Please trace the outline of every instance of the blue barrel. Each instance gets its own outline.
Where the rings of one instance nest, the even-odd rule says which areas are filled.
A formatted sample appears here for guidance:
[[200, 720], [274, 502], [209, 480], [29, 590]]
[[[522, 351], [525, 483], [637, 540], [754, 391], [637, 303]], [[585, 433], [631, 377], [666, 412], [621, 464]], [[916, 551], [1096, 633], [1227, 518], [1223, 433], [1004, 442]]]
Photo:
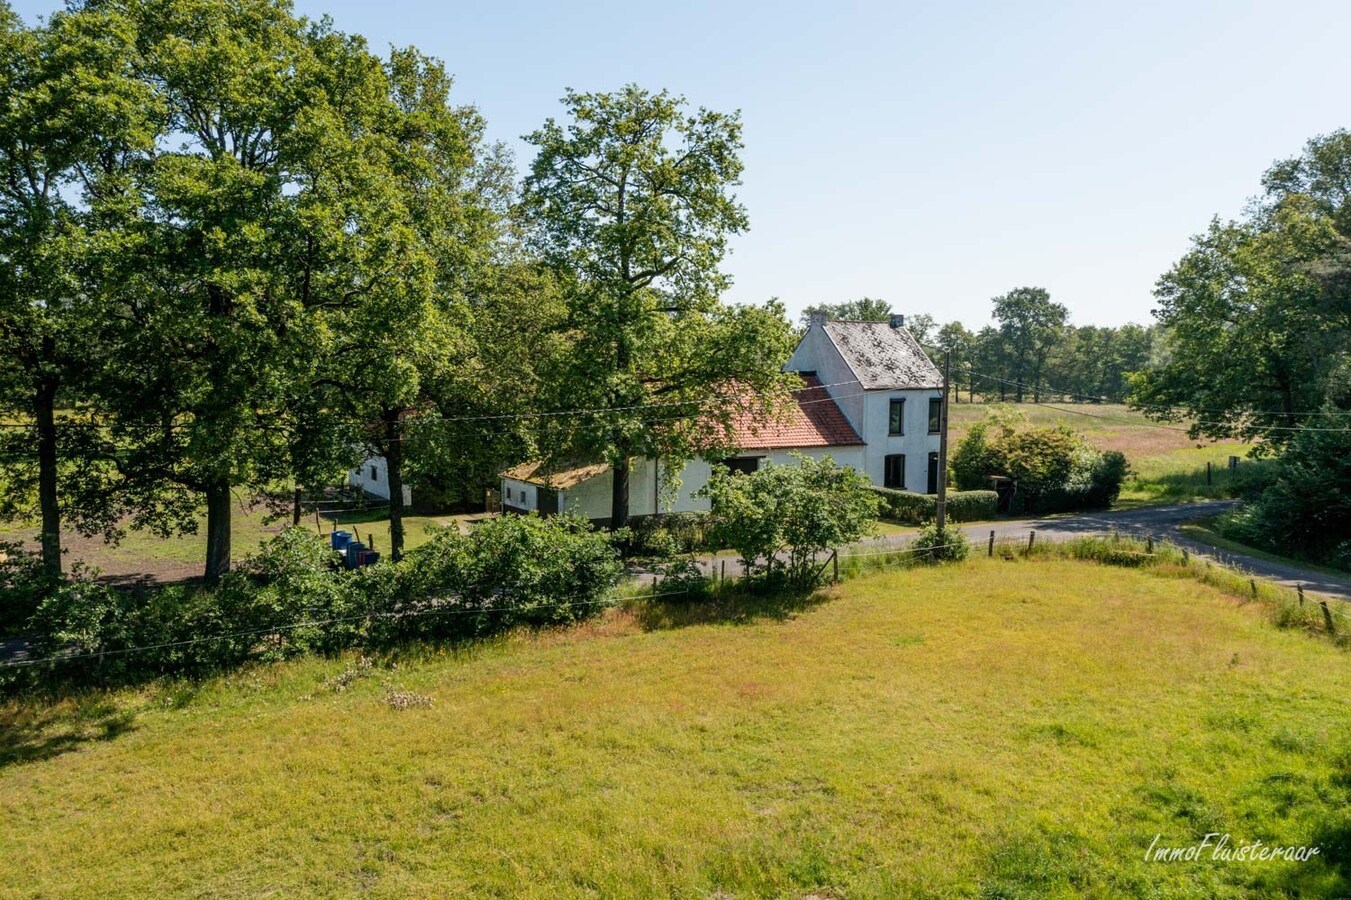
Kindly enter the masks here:
[[352, 540], [353, 536], [350, 532], [339, 530], [335, 530], [330, 534], [331, 548], [336, 551], [344, 550]]
[[357, 568], [361, 563], [361, 555], [366, 549], [365, 545], [359, 541], [350, 541], [345, 548], [345, 558], [344, 563], [346, 568], [351, 569]]

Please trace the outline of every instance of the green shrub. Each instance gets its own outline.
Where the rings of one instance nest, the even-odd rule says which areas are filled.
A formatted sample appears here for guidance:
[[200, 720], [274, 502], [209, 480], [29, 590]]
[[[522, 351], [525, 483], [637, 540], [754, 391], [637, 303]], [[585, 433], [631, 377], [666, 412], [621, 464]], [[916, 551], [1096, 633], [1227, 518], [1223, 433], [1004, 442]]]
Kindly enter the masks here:
[[657, 568], [656, 579], [653, 586], [655, 599], [668, 603], [682, 603], [706, 600], [712, 595], [712, 579], [702, 572], [691, 557], [682, 557], [663, 564]]
[[905, 524], [922, 524], [933, 520], [936, 516], [936, 496], [874, 486], [870, 489], [881, 499], [881, 515], [888, 519]]
[[607, 537], [572, 517], [509, 516], [486, 522], [467, 537], [446, 528], [397, 564], [385, 563], [350, 572], [332, 566], [333, 555], [322, 539], [302, 529], [287, 529], [211, 588], [178, 585], [148, 592], [110, 588], [80, 568], [47, 595], [28, 622], [37, 657], [75, 655], [54, 671], [72, 681], [103, 681], [160, 674], [197, 674], [312, 651], [327, 652], [355, 645], [386, 644], [412, 638], [462, 639], [518, 625], [541, 625], [572, 621], [596, 613], [623, 570]]
[[712, 535], [719, 545], [737, 550], [747, 571], [760, 579], [780, 578], [798, 587], [810, 586], [817, 576], [816, 554], [859, 539], [872, 531], [879, 503], [867, 480], [851, 467], [836, 465], [829, 457], [818, 460], [795, 454], [794, 465], [770, 464], [751, 474], [731, 474], [719, 470], [697, 495], [711, 498]]
[[43, 569], [40, 554], [26, 550], [18, 543], [0, 542], [0, 634], [8, 634], [20, 630], [38, 607], [43, 598], [49, 594], [56, 585]]
[[[921, 525], [936, 519], [936, 496], [884, 488], [872, 487], [873, 492], [881, 499], [883, 516], [899, 523]], [[946, 499], [948, 520], [954, 522], [966, 522], [992, 519], [997, 515], [998, 495], [993, 490], [973, 490], [969, 491], [948, 491]]]
[[940, 531], [935, 523], [922, 528], [918, 536], [907, 545], [916, 560], [934, 563], [952, 561], [961, 561], [968, 558], [971, 550], [969, 541], [964, 533], [959, 529], [948, 528]]
[[1345, 569], [1351, 569], [1351, 484], [1351, 435], [1344, 432], [1308, 430], [1298, 433], [1267, 477], [1270, 482], [1248, 506], [1217, 521], [1217, 529], [1227, 537], [1287, 555], [1304, 558]]
[[987, 420], [972, 427], [953, 453], [951, 466], [954, 480], [959, 488], [973, 490], [989, 486], [994, 475], [1016, 479], [1018, 484], [1012, 512], [1048, 512], [1107, 507], [1116, 501], [1129, 470], [1126, 458], [1117, 451], [1103, 452], [1089, 446], [1083, 438], [1064, 426], [1032, 428], [1021, 426], [1018, 419], [1002, 413], [992, 413]]

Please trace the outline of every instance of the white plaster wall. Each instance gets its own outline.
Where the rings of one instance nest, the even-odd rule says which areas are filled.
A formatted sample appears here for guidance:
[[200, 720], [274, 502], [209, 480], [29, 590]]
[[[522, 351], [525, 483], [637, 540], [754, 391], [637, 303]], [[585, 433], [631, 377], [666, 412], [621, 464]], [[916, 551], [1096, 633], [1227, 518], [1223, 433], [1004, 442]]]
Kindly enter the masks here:
[[[387, 501], [390, 497], [387, 467], [384, 458], [379, 456], [366, 459], [361, 465], [349, 472], [349, 485], [359, 488], [368, 494]], [[411, 487], [404, 485], [403, 490], [404, 503], [409, 506], [412, 502]]]
[[785, 366], [786, 371], [815, 371], [819, 380], [834, 399], [852, 426], [861, 434], [861, 424], [865, 415], [863, 391], [854, 374], [820, 325], [811, 325]]
[[[906, 455], [906, 490], [921, 493], [927, 492], [928, 466], [928, 454], [939, 450], [939, 435], [928, 433], [928, 408], [930, 399], [941, 397], [941, 390], [923, 389], [919, 390], [869, 391], [866, 396], [865, 419], [861, 435], [867, 446], [864, 472], [876, 486], [884, 486], [884, 459], [887, 455], [901, 453]], [[889, 436], [890, 401], [894, 398], [905, 398], [904, 435]]]
[[503, 478], [501, 487], [503, 504], [511, 507], [531, 511], [538, 509], [538, 490], [536, 486], [525, 482]]

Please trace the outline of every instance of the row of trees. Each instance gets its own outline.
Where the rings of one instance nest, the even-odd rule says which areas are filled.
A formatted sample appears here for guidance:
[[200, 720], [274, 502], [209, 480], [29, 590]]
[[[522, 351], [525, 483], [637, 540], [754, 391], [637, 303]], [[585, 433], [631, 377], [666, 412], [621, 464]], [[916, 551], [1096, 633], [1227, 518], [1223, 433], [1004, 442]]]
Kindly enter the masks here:
[[33, 27], [0, 6], [0, 414], [4, 417], [4, 514], [40, 514], [42, 556], [50, 574], [60, 574], [62, 528], [115, 538], [126, 526], [170, 534], [193, 530], [206, 508], [206, 579], [215, 580], [231, 566], [231, 512], [237, 498], [294, 488], [294, 499], [333, 483], [366, 452], [388, 460], [392, 557], [402, 552], [403, 484], [411, 477], [477, 487], [527, 453], [600, 455], [616, 467], [614, 522], [627, 519], [627, 461], [636, 454], [679, 458], [715, 446], [729, 435], [735, 404], [706, 402], [710, 395], [748, 386], [769, 405], [779, 394], [791, 330], [777, 305], [730, 308], [719, 301], [726, 240], [748, 223], [732, 192], [741, 172], [739, 118], [704, 110], [688, 113], [680, 98], [630, 87], [613, 94], [567, 94], [567, 123], [549, 122], [527, 138], [539, 154], [521, 186], [503, 149], [485, 142], [481, 113], [453, 102], [444, 66], [410, 47], [378, 56], [361, 37], [297, 16], [283, 0], [85, 0]]
[[[1119, 327], [1070, 325], [1067, 307], [1052, 301], [1048, 292], [1040, 287], [1016, 288], [992, 300], [992, 323], [974, 332], [955, 320], [941, 325], [927, 312], [907, 316], [906, 325], [915, 338], [936, 356], [951, 352], [954, 384], [974, 401], [977, 394], [987, 399], [1041, 402], [1046, 399], [1111, 400], [1121, 402], [1129, 390], [1129, 374], [1150, 368], [1155, 362], [1160, 329], [1130, 323]], [[825, 313], [829, 318], [887, 322], [891, 306], [884, 301], [866, 297], [859, 300], [808, 307], [802, 318], [804, 326], [812, 313]]]

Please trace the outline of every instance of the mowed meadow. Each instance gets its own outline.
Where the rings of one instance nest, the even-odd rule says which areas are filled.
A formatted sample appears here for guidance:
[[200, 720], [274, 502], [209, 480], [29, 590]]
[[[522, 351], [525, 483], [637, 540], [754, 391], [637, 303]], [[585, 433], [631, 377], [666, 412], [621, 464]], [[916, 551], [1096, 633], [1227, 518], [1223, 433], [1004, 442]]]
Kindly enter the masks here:
[[[959, 566], [878, 571], [794, 604], [667, 607], [637, 601], [585, 625], [453, 650], [426, 648], [363, 663], [356, 655], [272, 665], [197, 684], [171, 683], [55, 701], [10, 701], [0, 714], [0, 891], [5, 896], [186, 894], [224, 896], [369, 893], [378, 896], [1195, 896], [1334, 896], [1351, 894], [1351, 670], [1345, 650], [1302, 630], [1275, 628], [1264, 609], [1162, 568], [1135, 571], [1061, 559], [977, 559]], [[1146, 862], [1150, 842], [1186, 846], [1212, 831], [1266, 843], [1320, 846], [1310, 862]]]

